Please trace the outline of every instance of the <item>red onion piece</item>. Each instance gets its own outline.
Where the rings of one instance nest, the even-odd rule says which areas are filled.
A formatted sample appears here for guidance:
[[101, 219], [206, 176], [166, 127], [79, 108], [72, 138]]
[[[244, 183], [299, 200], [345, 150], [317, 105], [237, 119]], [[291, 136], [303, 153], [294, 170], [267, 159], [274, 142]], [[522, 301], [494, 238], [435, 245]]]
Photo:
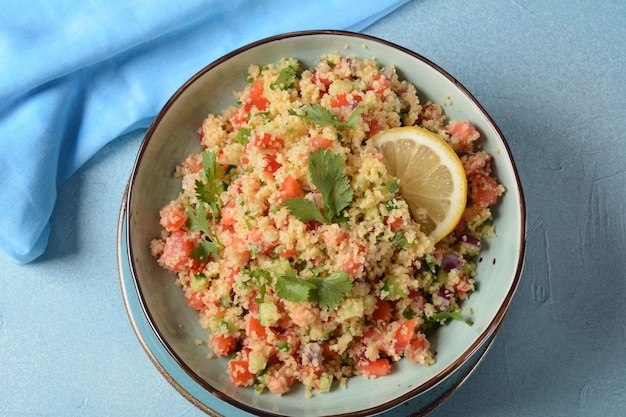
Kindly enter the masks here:
[[463, 265], [463, 258], [458, 255], [454, 253], [445, 253], [442, 258], [442, 268], [447, 272], [451, 271], [450, 270], [458, 268]]
[[460, 239], [463, 244], [466, 244], [474, 247], [478, 249], [482, 249], [482, 241], [474, 236], [467, 234], [463, 234]]
[[440, 311], [446, 311], [450, 305], [450, 301], [452, 297], [452, 293], [443, 287], [439, 291], [436, 297], [433, 298], [433, 305]]

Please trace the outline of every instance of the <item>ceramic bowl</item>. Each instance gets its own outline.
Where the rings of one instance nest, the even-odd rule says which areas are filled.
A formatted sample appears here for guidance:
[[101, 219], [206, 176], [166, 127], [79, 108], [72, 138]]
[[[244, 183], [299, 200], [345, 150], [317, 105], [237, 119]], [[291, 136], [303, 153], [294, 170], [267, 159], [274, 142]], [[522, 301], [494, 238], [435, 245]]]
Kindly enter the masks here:
[[[176, 92], [157, 116], [143, 140], [130, 178], [125, 213], [127, 247], [130, 272], [143, 314], [163, 348], [188, 379], [201, 388], [193, 397], [201, 404], [208, 404], [215, 399], [225, 402], [235, 409], [256, 415], [309, 416], [334, 415], [362, 416], [384, 412], [423, 395], [440, 385], [456, 380], [473, 368], [501, 325], [518, 284], [522, 268], [525, 246], [525, 206], [521, 186], [509, 148], [501, 132], [476, 99], [456, 80], [435, 64], [416, 53], [380, 39], [354, 33], [333, 31], [291, 33], [262, 40], [238, 49], [203, 68]], [[473, 327], [456, 320], [437, 330], [431, 340], [437, 363], [425, 368], [402, 360], [391, 375], [373, 380], [357, 377], [350, 380], [346, 389], [336, 388], [329, 393], [305, 398], [304, 389], [296, 388], [281, 397], [270, 394], [258, 395], [253, 389], [233, 387], [226, 373], [226, 359], [207, 359], [208, 348], [195, 342], [207, 339], [206, 331], [199, 326], [197, 312], [187, 307], [182, 292], [174, 283], [174, 276], [158, 266], [149, 249], [149, 241], [160, 233], [159, 209], [177, 196], [180, 181], [172, 177], [173, 169], [188, 155], [200, 149], [196, 130], [208, 113], [217, 113], [234, 102], [233, 91], [243, 89], [248, 65], [274, 63], [284, 56], [298, 58], [304, 67], [312, 67], [325, 52], [376, 59], [380, 65], [394, 64], [403, 78], [417, 86], [423, 103], [428, 99], [438, 103], [448, 103], [444, 108], [449, 119], [466, 119], [473, 123], [484, 135], [484, 148], [494, 156], [495, 175], [508, 190], [495, 209], [495, 220], [498, 236], [488, 241], [478, 265], [478, 289], [463, 306], [473, 309]], [[180, 388], [182, 384], [174, 378], [173, 383]]]

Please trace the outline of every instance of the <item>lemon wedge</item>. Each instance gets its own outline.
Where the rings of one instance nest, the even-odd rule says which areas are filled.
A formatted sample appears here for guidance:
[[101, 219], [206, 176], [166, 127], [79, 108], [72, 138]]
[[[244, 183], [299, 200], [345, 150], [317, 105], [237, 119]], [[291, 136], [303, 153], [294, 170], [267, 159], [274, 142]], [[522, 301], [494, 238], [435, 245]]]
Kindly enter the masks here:
[[414, 218], [421, 226], [422, 230], [438, 242], [451, 232], [459, 222], [465, 209], [467, 197], [467, 179], [462, 163], [453, 149], [443, 140], [432, 132], [419, 127], [406, 127], [392, 128], [379, 133], [372, 138], [372, 143], [384, 156], [384, 162], [390, 174], [399, 179], [401, 196], [406, 200]]

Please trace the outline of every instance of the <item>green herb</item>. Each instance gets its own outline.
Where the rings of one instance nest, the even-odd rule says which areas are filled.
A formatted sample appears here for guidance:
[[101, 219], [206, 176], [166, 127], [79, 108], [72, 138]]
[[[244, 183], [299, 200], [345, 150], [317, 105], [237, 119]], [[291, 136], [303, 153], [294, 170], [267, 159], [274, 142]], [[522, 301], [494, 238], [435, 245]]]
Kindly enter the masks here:
[[281, 350], [287, 352], [291, 351], [291, 347], [289, 343], [283, 340], [278, 340], [276, 344], [276, 347]]
[[417, 314], [416, 312], [411, 309], [410, 309], [406, 308], [408, 309], [403, 310], [402, 314], [405, 319], [409, 320], [416, 316]]
[[251, 133], [251, 128], [246, 128], [244, 127], [239, 130], [236, 135], [234, 139], [234, 141], [241, 144], [245, 146], [246, 145], [248, 144]]
[[439, 322], [443, 320], [450, 319], [458, 320], [463, 322], [470, 326], [474, 325], [472, 321], [466, 318], [459, 312], [442, 311], [444, 312], [439, 312], [434, 314], [431, 319], [433, 321]]
[[392, 243], [396, 246], [402, 249], [406, 249], [411, 247], [413, 243], [409, 243], [406, 237], [404, 232], [400, 231], [394, 231], [394, 236], [392, 240]]
[[210, 259], [217, 259], [218, 255], [218, 250], [219, 246], [216, 242], [205, 240], [196, 245], [192, 250], [189, 255], [191, 258], [198, 259], [200, 262], [205, 263]]
[[324, 277], [315, 276], [306, 278], [298, 276], [295, 270], [290, 268], [282, 275], [278, 276], [275, 287], [276, 293], [280, 298], [290, 301], [297, 302], [310, 301], [325, 310], [336, 309], [351, 291], [353, 286], [348, 273], [341, 271], [336, 272]]
[[310, 122], [322, 127], [327, 127], [344, 128], [355, 129], [357, 123], [360, 119], [360, 109], [356, 108], [350, 115], [347, 121], [343, 122], [331, 113], [331, 112], [328, 108], [318, 105], [313, 105], [311, 106], [307, 106], [303, 115], [298, 114], [295, 110], [291, 109], [287, 112], [291, 115], [295, 115], [306, 121]]
[[210, 257], [217, 258], [217, 250], [223, 246], [218, 237], [215, 223], [221, 212], [221, 206], [219, 198], [220, 194], [224, 191], [225, 185], [223, 181], [224, 175], [224, 170], [222, 165], [216, 162], [216, 153], [205, 149], [202, 154], [202, 159], [203, 169], [200, 174], [202, 180], [196, 180], [195, 185], [195, 191], [198, 201], [194, 208], [188, 207], [187, 214], [189, 221], [189, 227], [191, 231], [200, 231], [205, 234], [206, 240], [199, 243], [192, 251], [190, 256], [204, 262]]
[[399, 191], [399, 183], [397, 179], [394, 179], [387, 187], [390, 193], [395, 193]]
[[293, 87], [294, 81], [298, 74], [298, 67], [288, 66], [290, 67], [283, 68], [280, 72], [275, 82], [270, 84], [270, 89], [274, 90], [278, 88], [281, 89], [288, 89]]
[[312, 201], [301, 197], [285, 199], [284, 204], [292, 214], [304, 222], [315, 220], [329, 224], [338, 220], [339, 213], [349, 205], [352, 200], [353, 194], [345, 169], [344, 162], [341, 156], [321, 148], [309, 154], [308, 163], [308, 170], [311, 181], [318, 189], [322, 195], [324, 210], [322, 214]]
[[276, 293], [279, 297], [292, 302], [300, 302], [307, 301], [310, 296], [310, 291], [314, 288], [314, 284], [310, 283], [304, 279], [300, 278], [294, 270], [290, 268], [284, 275], [278, 276], [275, 288]]
[[332, 309], [336, 309], [339, 305], [352, 290], [352, 284], [349, 273], [339, 271], [322, 278], [318, 277], [306, 279], [308, 282], [313, 283], [315, 288], [311, 292], [311, 301], [318, 304], [323, 309], [327, 310]]

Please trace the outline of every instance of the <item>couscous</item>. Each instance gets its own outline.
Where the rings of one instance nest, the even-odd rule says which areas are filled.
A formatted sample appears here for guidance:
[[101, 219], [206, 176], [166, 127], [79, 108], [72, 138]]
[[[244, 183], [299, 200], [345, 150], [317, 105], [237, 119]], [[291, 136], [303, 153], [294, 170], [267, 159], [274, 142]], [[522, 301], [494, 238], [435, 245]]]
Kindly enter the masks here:
[[[296, 59], [285, 58], [272, 65], [249, 67], [246, 89], [235, 93], [238, 103], [218, 114], [209, 114], [198, 129], [201, 151], [188, 157], [175, 171], [182, 184], [180, 195], [159, 212], [163, 234], [151, 242], [151, 251], [163, 268], [173, 271], [190, 307], [198, 310], [200, 323], [207, 331], [208, 346], [215, 356], [230, 358], [226, 370], [234, 386], [254, 386], [258, 392], [286, 393], [295, 382], [305, 385], [307, 394], [326, 392], [357, 375], [372, 378], [390, 374], [394, 363], [402, 359], [428, 366], [436, 360], [425, 334], [432, 328], [454, 318], [472, 324], [461, 305], [474, 289], [477, 256], [485, 238], [495, 235], [490, 207], [497, 202], [504, 189], [491, 174], [491, 156], [480, 149], [479, 132], [467, 121], [447, 121], [440, 104], [420, 103], [415, 86], [399, 78], [394, 66], [380, 67], [376, 61], [332, 54], [323, 56], [312, 69], [304, 69]], [[462, 219], [454, 231], [438, 243], [419, 229], [399, 191], [398, 179], [388, 174], [382, 154], [368, 141], [375, 133], [394, 127], [419, 125], [441, 136], [459, 154], [468, 178], [468, 201]]]

